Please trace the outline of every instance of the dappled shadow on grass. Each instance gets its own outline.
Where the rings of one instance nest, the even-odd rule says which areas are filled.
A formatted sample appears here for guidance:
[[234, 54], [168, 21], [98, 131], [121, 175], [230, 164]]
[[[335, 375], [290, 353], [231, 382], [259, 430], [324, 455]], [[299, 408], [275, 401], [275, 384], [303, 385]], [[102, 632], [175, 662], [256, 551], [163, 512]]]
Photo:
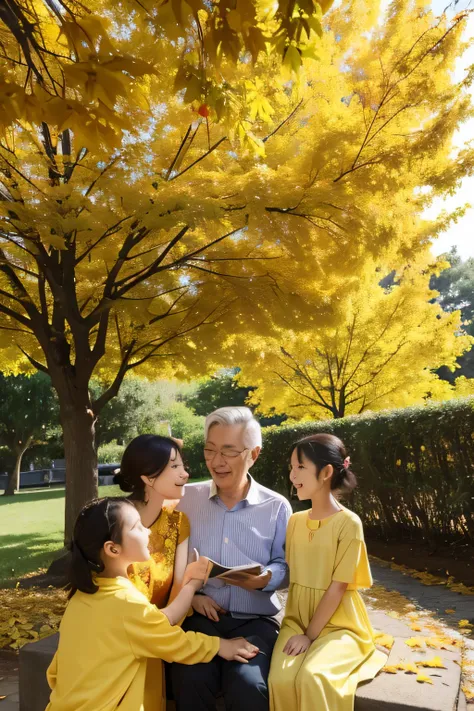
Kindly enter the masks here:
[[9, 534], [0, 536], [0, 587], [13, 587], [19, 578], [42, 567], [47, 567], [51, 562], [62, 545], [61, 534], [43, 536], [33, 533], [26, 534]]
[[25, 503], [64, 498], [65, 494], [64, 488], [58, 489], [48, 489], [26, 493], [22, 492], [9, 497], [0, 494], [0, 506], [11, 504], [23, 504]]

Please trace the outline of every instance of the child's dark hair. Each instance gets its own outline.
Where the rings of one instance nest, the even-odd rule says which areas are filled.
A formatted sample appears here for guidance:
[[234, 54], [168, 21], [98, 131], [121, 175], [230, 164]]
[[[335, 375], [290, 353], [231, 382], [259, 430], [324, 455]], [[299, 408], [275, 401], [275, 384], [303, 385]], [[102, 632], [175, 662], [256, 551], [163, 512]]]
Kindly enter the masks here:
[[102, 572], [104, 567], [100, 554], [105, 543], [109, 540], [120, 545], [122, 538], [122, 522], [121, 511], [124, 506], [133, 506], [133, 503], [124, 497], [109, 497], [94, 500], [84, 506], [76, 521], [70, 546], [71, 556], [69, 574], [69, 583], [71, 587], [69, 594], [69, 600], [78, 589], [85, 593], [93, 594], [98, 590], [98, 586], [94, 583], [92, 574]]
[[181, 454], [180, 448], [176, 441], [169, 437], [150, 434], [136, 436], [127, 446], [122, 457], [120, 471], [115, 477], [115, 481], [124, 492], [131, 492], [130, 498], [135, 501], [143, 502], [145, 498], [145, 484], [140, 477], [144, 475], [153, 478], [159, 476], [166, 467], [173, 455], [173, 451]]
[[293, 444], [292, 451], [296, 449], [298, 460], [302, 464], [302, 454], [316, 465], [318, 477], [321, 469], [328, 464], [332, 465], [334, 471], [331, 480], [331, 489], [336, 490], [342, 494], [349, 494], [357, 485], [357, 480], [354, 474], [350, 468], [350, 461], [348, 462], [347, 452], [343, 443], [339, 438], [331, 434], [320, 433], [306, 437]]

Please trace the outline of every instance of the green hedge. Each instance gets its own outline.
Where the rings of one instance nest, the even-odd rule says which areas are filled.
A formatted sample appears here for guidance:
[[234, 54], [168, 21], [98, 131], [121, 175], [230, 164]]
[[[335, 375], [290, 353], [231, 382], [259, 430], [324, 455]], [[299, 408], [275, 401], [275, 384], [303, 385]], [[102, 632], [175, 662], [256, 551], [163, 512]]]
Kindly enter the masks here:
[[[392, 540], [423, 539], [434, 545], [462, 540], [474, 543], [474, 397], [445, 403], [383, 412], [337, 420], [301, 423], [297, 425], [265, 428], [262, 453], [251, 472], [262, 484], [289, 496], [288, 466], [290, 446], [299, 438], [318, 432], [333, 432], [344, 441], [351, 456], [353, 468], [358, 477], [359, 485], [348, 504], [362, 517], [367, 534]], [[185, 456], [193, 476], [205, 476], [207, 471], [202, 454], [203, 440], [198, 436], [185, 442]]]

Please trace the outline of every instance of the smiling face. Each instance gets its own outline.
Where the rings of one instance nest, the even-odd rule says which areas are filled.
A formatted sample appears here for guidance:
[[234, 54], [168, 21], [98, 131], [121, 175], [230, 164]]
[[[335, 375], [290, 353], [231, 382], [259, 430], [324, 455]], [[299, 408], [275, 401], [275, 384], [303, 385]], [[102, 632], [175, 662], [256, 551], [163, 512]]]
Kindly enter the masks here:
[[136, 508], [132, 505], [123, 505], [120, 512], [121, 524], [121, 531], [120, 544], [109, 541], [104, 545], [104, 551], [107, 556], [113, 558], [115, 562], [125, 566], [135, 562], [143, 562], [148, 560], [150, 556], [148, 545], [150, 530], [142, 525], [140, 516]]
[[214, 424], [209, 430], [207, 440], [205, 444], [204, 453], [207, 467], [217, 487], [223, 491], [229, 491], [240, 487], [246, 479], [250, 468], [257, 458], [260, 451], [260, 447], [249, 450], [245, 443], [245, 436], [244, 425], [234, 425]]
[[306, 500], [310, 499], [319, 491], [326, 487], [330, 490], [332, 473], [333, 469], [331, 465], [326, 465], [318, 474], [317, 465], [304, 455], [303, 451], [298, 458], [298, 450], [295, 448], [292, 453], [291, 458], [290, 480], [295, 488], [299, 500]]
[[184, 494], [184, 487], [188, 480], [189, 476], [185, 469], [180, 452], [176, 449], [172, 449], [169, 461], [161, 473], [155, 477], [143, 476], [141, 477], [147, 488], [148, 494], [154, 493], [164, 498], [173, 500], [181, 498]]

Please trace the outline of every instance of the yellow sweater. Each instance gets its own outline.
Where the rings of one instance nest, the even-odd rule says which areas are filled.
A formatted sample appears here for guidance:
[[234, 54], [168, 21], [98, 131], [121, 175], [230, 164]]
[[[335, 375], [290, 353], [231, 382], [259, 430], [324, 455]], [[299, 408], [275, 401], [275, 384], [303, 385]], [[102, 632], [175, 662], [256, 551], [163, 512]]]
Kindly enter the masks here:
[[52, 691], [47, 711], [158, 711], [165, 709], [162, 661], [190, 664], [210, 661], [219, 651], [219, 638], [192, 632], [185, 633], [180, 627], [170, 625], [166, 616], [146, 599], [127, 578], [97, 578], [99, 589], [94, 595], [77, 592], [69, 602], [60, 626], [60, 639], [57, 652], [47, 672], [48, 682]]

